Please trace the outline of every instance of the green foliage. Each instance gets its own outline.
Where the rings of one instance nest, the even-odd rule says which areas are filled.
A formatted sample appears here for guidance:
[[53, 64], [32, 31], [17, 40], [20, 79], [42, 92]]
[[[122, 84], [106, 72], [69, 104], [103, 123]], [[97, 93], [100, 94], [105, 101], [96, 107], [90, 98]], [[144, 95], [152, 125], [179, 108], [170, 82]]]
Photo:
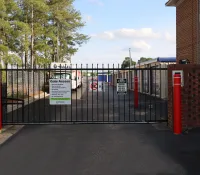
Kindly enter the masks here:
[[3, 60], [5, 64], [10, 64], [8, 63], [13, 64], [15, 64], [19, 66], [23, 65], [22, 64], [22, 60], [20, 59], [21, 58], [14, 54], [7, 54], [9, 55], [4, 55], [2, 59]]
[[[0, 70], [2, 74], [2, 83], [6, 83], [6, 71], [4, 71]], [[0, 65], [0, 69], [4, 68], [1, 63]]]
[[149, 58], [141, 57], [139, 61], [138, 59], [138, 63], [144, 62], [147, 61], [152, 60], [154, 58]]
[[[130, 57], [125, 57], [125, 59], [122, 64], [121, 67], [122, 68], [127, 68], [136, 64], [135, 60], [134, 62]], [[130, 63], [131, 63], [131, 64], [130, 65]]]
[[[80, 12], [76, 10], [73, 5], [74, 0], [5, 0], [0, 0], [0, 61], [2, 60], [8, 63], [12, 64], [17, 62], [25, 56], [25, 60], [26, 64], [30, 63], [31, 58], [33, 58], [33, 63], [39, 65], [44, 64], [48, 64], [52, 61], [62, 61], [64, 57], [75, 54], [78, 50], [78, 47], [80, 47], [89, 40], [89, 36], [76, 32], [80, 29], [86, 25], [82, 22], [82, 18]], [[15, 53], [11, 55], [10, 53]]]

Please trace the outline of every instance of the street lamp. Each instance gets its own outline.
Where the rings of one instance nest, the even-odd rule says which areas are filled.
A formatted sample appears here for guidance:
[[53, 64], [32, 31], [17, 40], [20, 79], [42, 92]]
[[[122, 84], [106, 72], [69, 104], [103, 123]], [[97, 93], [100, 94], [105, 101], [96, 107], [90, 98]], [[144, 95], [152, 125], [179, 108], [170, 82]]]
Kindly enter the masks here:
[[129, 48], [129, 52], [130, 64], [130, 68], [131, 66], [131, 48]]

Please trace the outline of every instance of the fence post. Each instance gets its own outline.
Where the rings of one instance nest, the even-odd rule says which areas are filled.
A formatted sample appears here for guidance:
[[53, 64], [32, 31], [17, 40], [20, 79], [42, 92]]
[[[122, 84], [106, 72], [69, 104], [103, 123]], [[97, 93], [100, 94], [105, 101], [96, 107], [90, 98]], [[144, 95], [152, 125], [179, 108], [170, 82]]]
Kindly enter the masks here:
[[134, 107], [137, 108], [138, 108], [138, 78], [136, 75], [134, 78]]
[[182, 130], [181, 121], [181, 75], [179, 74], [174, 74], [173, 80], [174, 82], [173, 90], [174, 92], [173, 96], [174, 112], [174, 134], [181, 134]]
[[2, 125], [3, 115], [2, 117], [3, 113], [3, 109], [2, 96], [2, 70], [0, 70], [0, 134], [2, 131]]

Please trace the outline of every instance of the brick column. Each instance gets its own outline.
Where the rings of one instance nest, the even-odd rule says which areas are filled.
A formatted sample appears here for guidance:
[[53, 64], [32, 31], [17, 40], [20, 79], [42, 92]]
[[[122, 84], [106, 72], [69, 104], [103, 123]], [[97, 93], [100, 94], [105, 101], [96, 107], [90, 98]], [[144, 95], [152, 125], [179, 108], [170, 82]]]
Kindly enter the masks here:
[[173, 126], [173, 91], [172, 80], [173, 82], [172, 75], [172, 71], [175, 70], [183, 70], [184, 76], [184, 85], [181, 89], [182, 102], [181, 103], [182, 124], [182, 126], [183, 130], [189, 127], [200, 127], [200, 65], [195, 64], [191, 64], [181, 65], [178, 64], [174, 65], [169, 65], [168, 68], [168, 120], [169, 126], [172, 130]]

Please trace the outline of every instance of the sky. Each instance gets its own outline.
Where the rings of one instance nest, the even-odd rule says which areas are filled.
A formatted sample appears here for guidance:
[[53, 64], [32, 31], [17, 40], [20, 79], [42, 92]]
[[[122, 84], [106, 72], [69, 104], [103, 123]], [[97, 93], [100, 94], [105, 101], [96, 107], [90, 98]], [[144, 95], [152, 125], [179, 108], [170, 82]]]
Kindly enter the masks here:
[[120, 64], [123, 62], [124, 58], [129, 56], [129, 48], [131, 48], [131, 58], [135, 61], [139, 60], [140, 57], [150, 57], [154, 58], [159, 57], [167, 57], [176, 56], [176, 12], [174, 7], [166, 7], [165, 4], [168, 0], [75, 0], [74, 5], [75, 8], [80, 11], [86, 26], [80, 30], [81, 33], [89, 35], [91, 38], [87, 43], [82, 45], [77, 53], [72, 58], [72, 63], [83, 64], [88, 64], [92, 63], [97, 64]]

